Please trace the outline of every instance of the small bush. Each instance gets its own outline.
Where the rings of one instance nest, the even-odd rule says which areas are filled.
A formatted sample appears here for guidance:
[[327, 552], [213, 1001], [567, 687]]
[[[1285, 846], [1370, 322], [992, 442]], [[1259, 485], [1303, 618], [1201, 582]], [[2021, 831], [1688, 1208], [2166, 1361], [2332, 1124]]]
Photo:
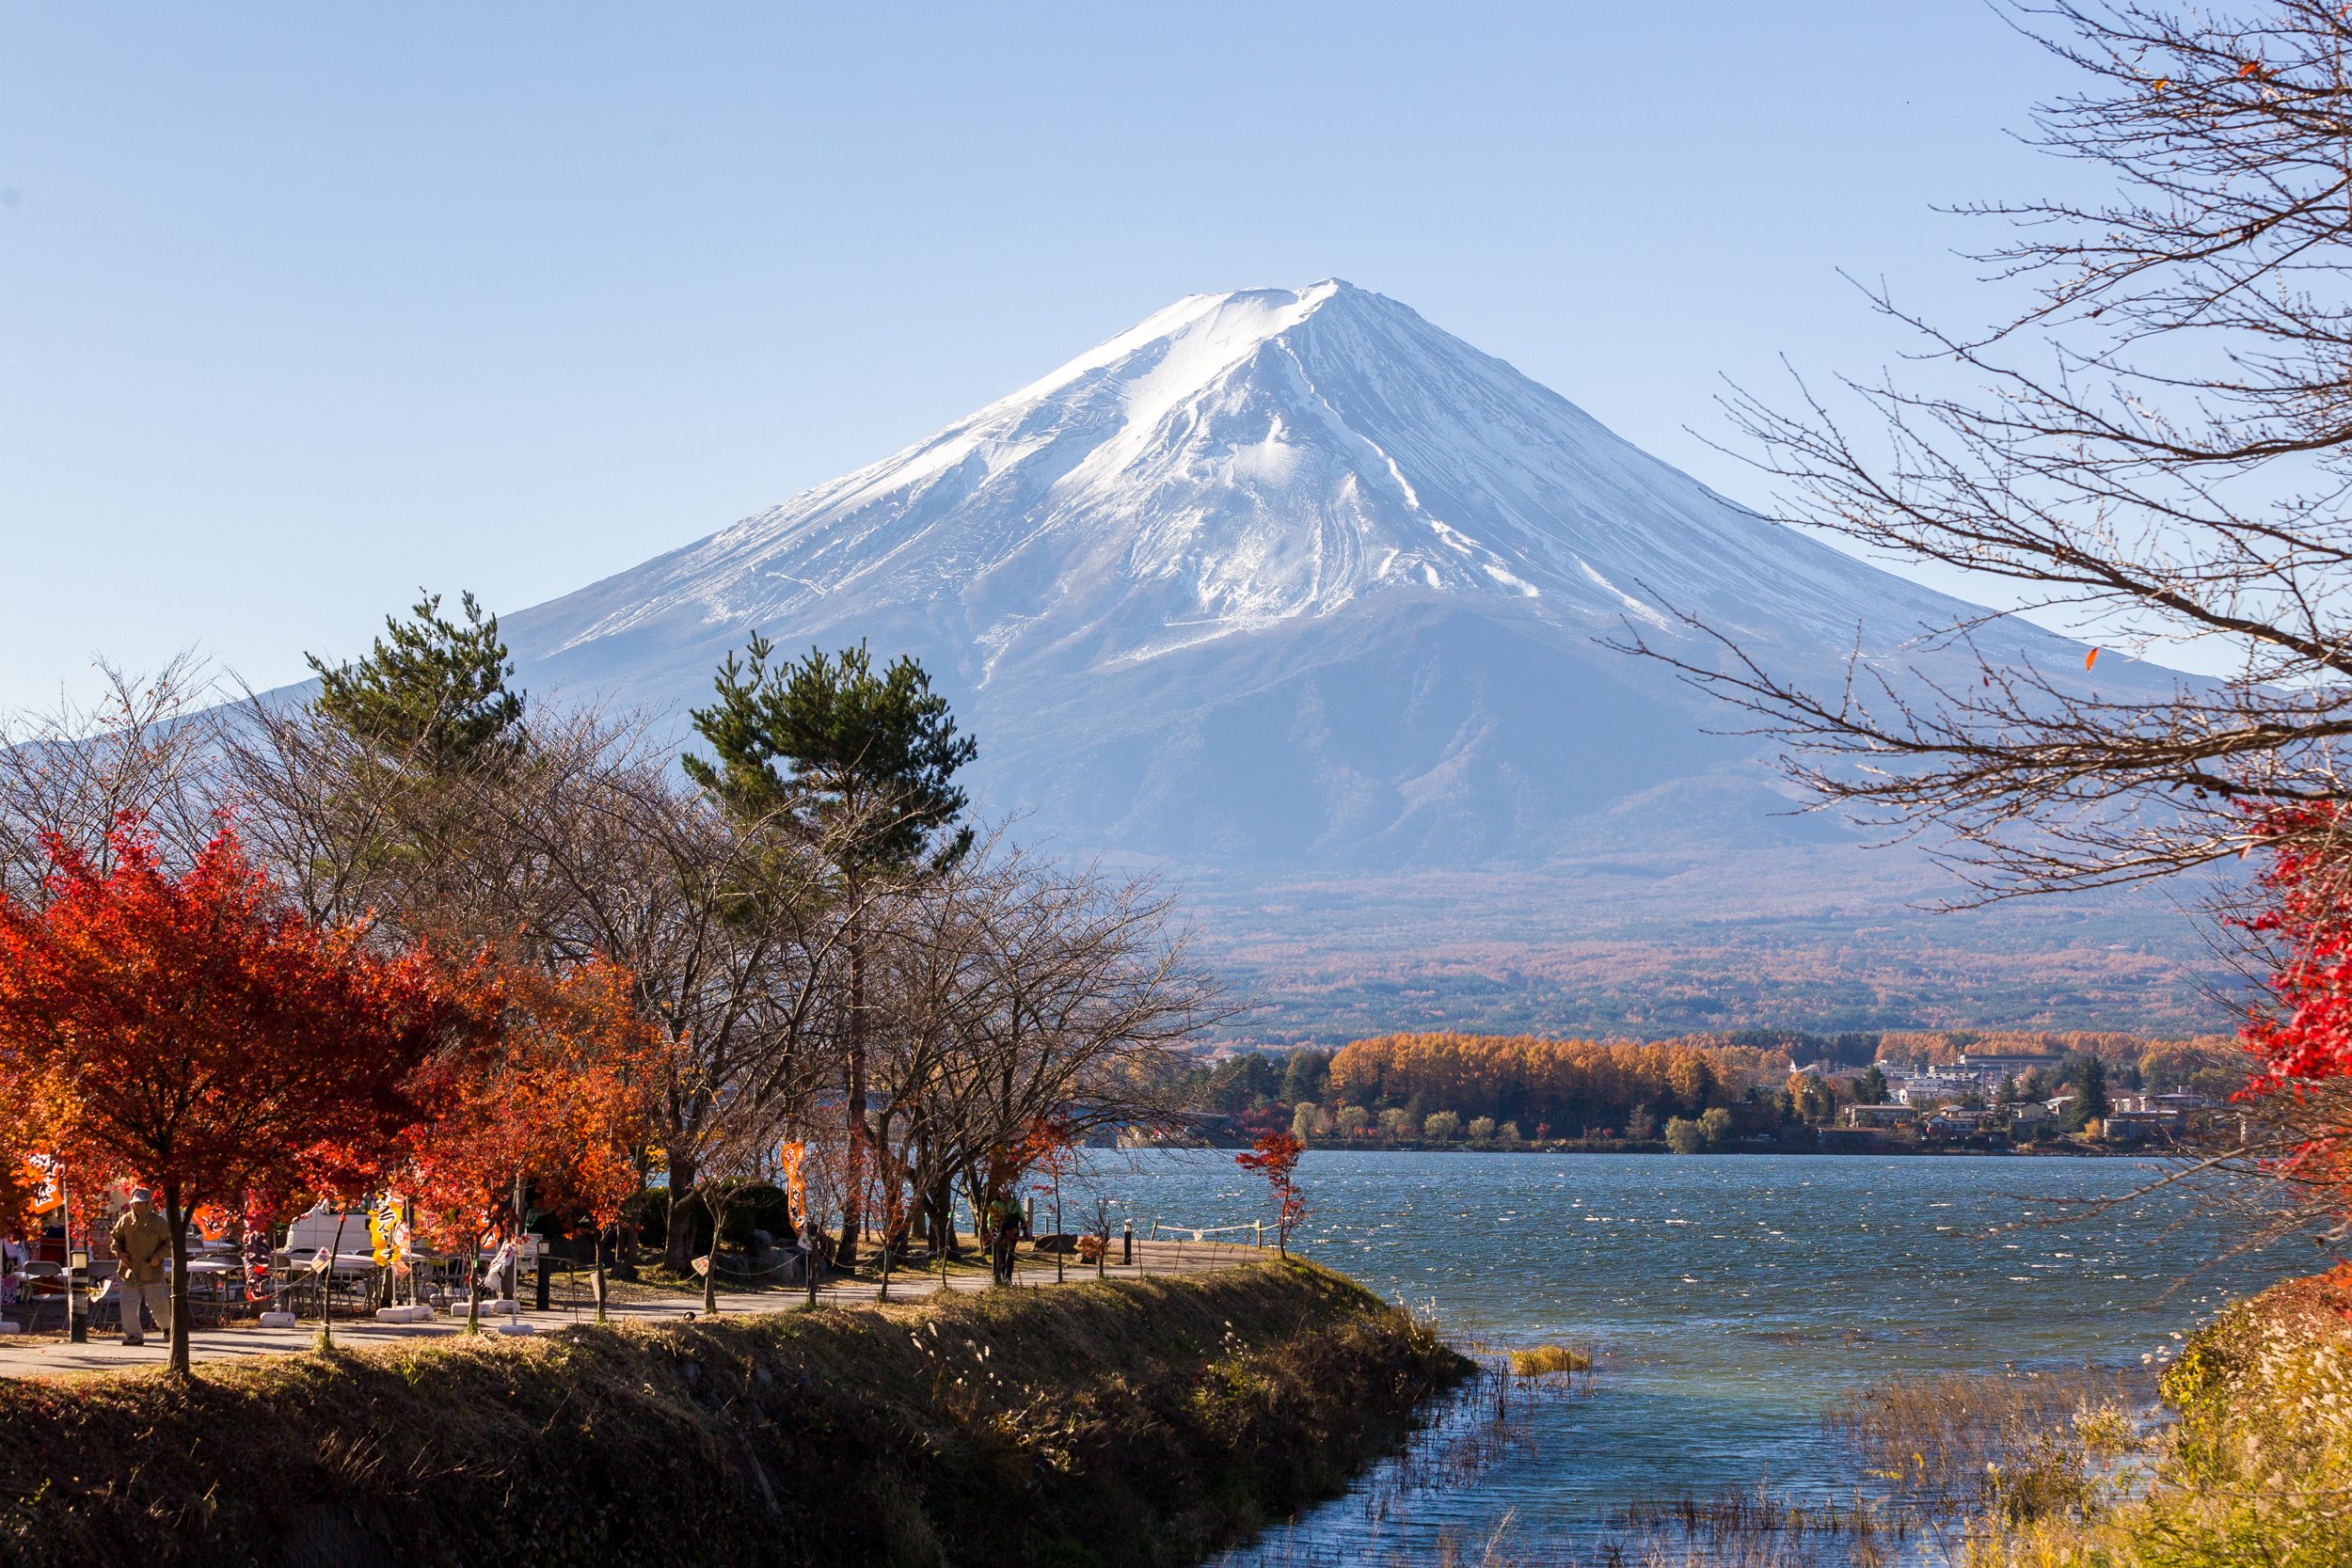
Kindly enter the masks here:
[[1497, 1130], [1496, 1136], [1499, 1142], [1506, 1144], [1517, 1144], [1522, 1141], [1522, 1135], [1516, 1121], [1503, 1121]]
[[1664, 1139], [1670, 1150], [1677, 1154], [1695, 1154], [1707, 1147], [1707, 1135], [1700, 1123], [1691, 1119], [1677, 1117], [1669, 1118], [1664, 1131]]
[[1725, 1147], [1732, 1141], [1734, 1130], [1733, 1119], [1728, 1110], [1721, 1106], [1708, 1108], [1698, 1119], [1698, 1126], [1708, 1147], [1720, 1148]]
[[1498, 1130], [1496, 1120], [1489, 1117], [1480, 1117], [1472, 1119], [1469, 1125], [1469, 1132], [1471, 1139], [1482, 1142], [1491, 1142], [1495, 1137]]
[[1462, 1124], [1458, 1115], [1450, 1111], [1442, 1111], [1426, 1116], [1422, 1124], [1422, 1135], [1432, 1141], [1451, 1141], [1459, 1135]]

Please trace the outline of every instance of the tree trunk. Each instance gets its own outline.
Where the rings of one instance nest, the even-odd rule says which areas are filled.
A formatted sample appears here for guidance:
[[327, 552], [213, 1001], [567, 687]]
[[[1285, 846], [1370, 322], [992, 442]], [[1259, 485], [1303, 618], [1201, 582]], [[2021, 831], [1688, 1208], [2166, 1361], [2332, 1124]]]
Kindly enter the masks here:
[[675, 1276], [690, 1274], [693, 1254], [693, 1228], [691, 1223], [691, 1207], [695, 1201], [696, 1164], [691, 1160], [674, 1157], [670, 1168], [668, 1226], [664, 1248], [664, 1265]]
[[596, 1307], [596, 1321], [600, 1323], [607, 1322], [607, 1280], [605, 1252], [605, 1229], [599, 1226], [594, 1236], [594, 1289]]
[[466, 1332], [470, 1335], [479, 1334], [480, 1276], [478, 1254], [485, 1238], [478, 1235], [468, 1246], [466, 1257], [468, 1282], [468, 1312]]
[[[866, 965], [862, 914], [853, 905], [847, 942], [850, 972], [850, 993], [848, 1022], [847, 1164], [842, 1230], [837, 1252], [838, 1266], [848, 1272], [855, 1269], [858, 1259], [864, 1180], [867, 1077], [865, 993]], [[853, 882], [850, 895], [854, 901], [860, 893]]]
[[[168, 1326], [168, 1366], [174, 1375], [184, 1378], [191, 1374], [191, 1366], [185, 1230], [187, 1217], [178, 1182], [166, 1182], [166, 1212], [173, 1267], [169, 1294], [171, 1321]], [[140, 1309], [136, 1304], [125, 1302], [129, 1311], [135, 1315]]]
[[721, 1232], [723, 1219], [723, 1206], [706, 1197], [705, 1205], [711, 1221], [712, 1235], [706, 1261], [704, 1275], [703, 1310], [707, 1315], [716, 1315], [716, 1282]]
[[331, 1315], [333, 1273], [341, 1255], [341, 1243], [347, 1216], [339, 1209], [337, 1225], [329, 1246], [327, 1266], [321, 1274], [321, 1302], [319, 1348], [324, 1351], [332, 1351]]

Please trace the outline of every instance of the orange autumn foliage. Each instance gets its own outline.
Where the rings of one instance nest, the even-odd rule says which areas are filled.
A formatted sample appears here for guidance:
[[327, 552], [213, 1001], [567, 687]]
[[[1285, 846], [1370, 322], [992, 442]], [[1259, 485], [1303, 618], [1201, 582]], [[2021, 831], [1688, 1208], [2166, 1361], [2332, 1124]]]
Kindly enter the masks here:
[[1389, 1036], [1349, 1043], [1331, 1061], [1327, 1097], [1336, 1103], [1401, 1105], [1416, 1101], [1463, 1114], [1518, 1119], [1530, 1130], [1540, 1121], [1566, 1131], [1617, 1124], [1636, 1106], [1646, 1105], [1661, 1117], [1736, 1099], [1750, 1084], [1778, 1084], [1786, 1072], [1786, 1052], [1745, 1047], [1703, 1047], [1681, 1042], [1652, 1044], [1431, 1033]]
[[610, 1225], [639, 1183], [633, 1152], [641, 1148], [668, 1044], [635, 1010], [630, 974], [621, 967], [597, 958], [556, 976], [525, 963], [485, 968], [477, 1005], [501, 1021], [495, 1042], [437, 1061], [420, 1078], [419, 1088], [431, 1112], [411, 1132], [405, 1181], [413, 1190], [426, 1234], [443, 1244], [468, 1249], [513, 1228], [516, 1182], [527, 1182], [537, 1207]]

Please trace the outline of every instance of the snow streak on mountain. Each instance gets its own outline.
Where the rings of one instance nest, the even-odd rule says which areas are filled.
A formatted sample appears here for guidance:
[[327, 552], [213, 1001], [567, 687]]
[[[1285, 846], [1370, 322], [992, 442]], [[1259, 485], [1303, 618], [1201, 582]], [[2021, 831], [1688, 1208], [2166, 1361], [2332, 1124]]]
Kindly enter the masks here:
[[[705, 695], [717, 658], [757, 628], [789, 648], [856, 641], [921, 657], [982, 744], [978, 797], [1065, 844], [1247, 873], [1527, 865], [1602, 846], [1619, 856], [1666, 843], [1771, 844], [1836, 831], [1789, 824], [1750, 743], [1703, 734], [1724, 718], [1656, 667], [1597, 644], [1629, 620], [1668, 640], [1686, 636], [1673, 611], [1692, 611], [1783, 667], [1830, 674], [1855, 642], [1885, 652], [1968, 610], [1754, 515], [1620, 439], [1564, 399], [1383, 296], [1327, 280], [1311, 287], [1190, 296], [917, 445], [505, 625], [529, 683], [677, 708]], [[2017, 624], [2014, 653], [2058, 668], [2080, 656], [2062, 641]]]

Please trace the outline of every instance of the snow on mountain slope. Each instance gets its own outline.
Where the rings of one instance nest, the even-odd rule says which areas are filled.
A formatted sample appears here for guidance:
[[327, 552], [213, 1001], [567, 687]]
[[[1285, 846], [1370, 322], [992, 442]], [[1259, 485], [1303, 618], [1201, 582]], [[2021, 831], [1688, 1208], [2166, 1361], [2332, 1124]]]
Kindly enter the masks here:
[[[1622, 440], [1559, 396], [1380, 295], [1329, 279], [1303, 288], [1188, 297], [921, 443], [619, 576], [504, 621], [527, 680], [674, 708], [702, 697], [717, 658], [757, 628], [789, 647], [856, 641], [919, 656], [983, 744], [975, 778], [990, 809], [1023, 810], [1067, 843], [1226, 867], [1380, 867], [1518, 863], [1703, 818], [1762, 845], [1824, 832], [1788, 825], [1748, 743], [1705, 735], [1707, 706], [1659, 668], [1597, 644], [1628, 619], [1679, 638], [1670, 609], [1688, 610], [1798, 670], [1830, 672], [1856, 641], [1883, 652], [1968, 609], [1754, 515]], [[2078, 649], [2016, 623], [2015, 653], [2061, 667]], [[1626, 815], [1661, 798], [1680, 801], [1638, 831]], [[1719, 803], [1693, 817], [1690, 788]]]

